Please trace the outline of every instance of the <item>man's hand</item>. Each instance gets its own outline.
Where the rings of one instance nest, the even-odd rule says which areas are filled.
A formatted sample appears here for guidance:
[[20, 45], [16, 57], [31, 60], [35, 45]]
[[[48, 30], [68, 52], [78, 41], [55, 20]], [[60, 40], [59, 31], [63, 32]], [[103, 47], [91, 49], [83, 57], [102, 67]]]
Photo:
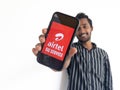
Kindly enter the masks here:
[[32, 49], [32, 50], [35, 56], [36, 55], [37, 55], [40, 50], [41, 52], [42, 46], [42, 45], [45, 41], [45, 35], [47, 31], [47, 29], [42, 29], [42, 33], [39, 37], [39, 40], [41, 42], [35, 45], [35, 48]]
[[[42, 45], [45, 41], [45, 35], [47, 31], [46, 27], [45, 29], [42, 29], [42, 35], [39, 36], [39, 41], [41, 42], [37, 44], [36, 43], [35, 48], [32, 49], [32, 51], [36, 57], [39, 51], [41, 51], [42, 47]], [[66, 60], [64, 64], [63, 69], [67, 68], [69, 66], [71, 58], [76, 52], [77, 54], [77, 49], [73, 47], [71, 47], [69, 51], [69, 53], [67, 57], [66, 56]]]

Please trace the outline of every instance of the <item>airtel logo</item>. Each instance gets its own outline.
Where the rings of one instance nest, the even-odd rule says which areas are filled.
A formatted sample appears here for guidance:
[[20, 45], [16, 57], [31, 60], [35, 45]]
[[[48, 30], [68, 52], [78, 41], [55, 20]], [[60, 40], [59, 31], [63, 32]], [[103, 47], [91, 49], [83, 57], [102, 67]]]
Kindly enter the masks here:
[[55, 40], [58, 41], [62, 40], [64, 38], [64, 34], [60, 33], [56, 33], [58, 34], [55, 34]]

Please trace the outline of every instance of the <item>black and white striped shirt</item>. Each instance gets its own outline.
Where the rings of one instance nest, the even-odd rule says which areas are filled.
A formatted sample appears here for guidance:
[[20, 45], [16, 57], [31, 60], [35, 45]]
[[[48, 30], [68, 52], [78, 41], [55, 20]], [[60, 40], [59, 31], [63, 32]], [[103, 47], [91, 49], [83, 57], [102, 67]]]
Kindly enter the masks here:
[[78, 43], [74, 43], [73, 46], [76, 47], [78, 52], [72, 57], [69, 67], [67, 68], [68, 72], [69, 80], [68, 86], [68, 90], [113, 90], [112, 85], [112, 78], [110, 66], [109, 59], [107, 53], [103, 50], [97, 47], [96, 46], [93, 42], [92, 45], [93, 43], [93, 47], [90, 51], [83, 47], [80, 42], [76, 42]]

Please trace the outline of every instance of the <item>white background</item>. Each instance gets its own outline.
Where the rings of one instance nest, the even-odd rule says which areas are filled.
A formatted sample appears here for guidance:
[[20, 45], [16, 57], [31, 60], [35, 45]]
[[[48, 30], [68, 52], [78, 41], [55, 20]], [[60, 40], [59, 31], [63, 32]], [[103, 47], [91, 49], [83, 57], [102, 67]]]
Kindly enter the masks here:
[[67, 75], [66, 71], [59, 72], [55, 72], [48, 68], [44, 66], [37, 63], [36, 58], [32, 53], [32, 49], [35, 45], [35, 44], [39, 42], [38, 37], [41, 33], [41, 29], [47, 27], [51, 18], [52, 14], [56, 11], [64, 12], [65, 13], [70, 15], [75, 16], [77, 13], [82, 12], [86, 13], [93, 21], [93, 25], [94, 29], [92, 35], [92, 41], [94, 42], [100, 47], [107, 51], [109, 55], [112, 72], [113, 76], [113, 80], [114, 90], [119, 90], [120, 88], [120, 69], [119, 71], [120, 65], [120, 39], [119, 41], [120, 35], [120, 12], [119, 8], [120, 8], [118, 0], [63, 0], [10, 0], [0, 0], [0, 90], [66, 90], [67, 86]]

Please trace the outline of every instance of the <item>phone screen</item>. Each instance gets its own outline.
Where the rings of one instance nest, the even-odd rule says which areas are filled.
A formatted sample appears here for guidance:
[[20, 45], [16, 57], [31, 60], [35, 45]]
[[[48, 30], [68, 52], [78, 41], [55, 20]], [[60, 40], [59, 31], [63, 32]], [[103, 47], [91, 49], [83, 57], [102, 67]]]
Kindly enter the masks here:
[[64, 61], [63, 60], [65, 55], [68, 47], [70, 43], [70, 41], [74, 32], [74, 28], [72, 28], [68, 26], [61, 24], [57, 22], [53, 21], [51, 25], [49, 33], [47, 37], [46, 41], [42, 50], [42, 54], [43, 53], [57, 59], [58, 60]]
[[57, 70], [61, 70], [63, 66], [66, 56], [68, 52], [73, 39], [75, 35], [75, 33], [79, 24], [79, 22], [76, 18], [59, 12], [55, 12], [52, 17], [52, 18], [48, 27], [48, 29], [47, 33], [45, 37], [46, 37], [45, 43], [43, 45], [42, 50], [38, 53], [37, 57], [37, 61], [40, 63], [45, 65], [49, 67]]

